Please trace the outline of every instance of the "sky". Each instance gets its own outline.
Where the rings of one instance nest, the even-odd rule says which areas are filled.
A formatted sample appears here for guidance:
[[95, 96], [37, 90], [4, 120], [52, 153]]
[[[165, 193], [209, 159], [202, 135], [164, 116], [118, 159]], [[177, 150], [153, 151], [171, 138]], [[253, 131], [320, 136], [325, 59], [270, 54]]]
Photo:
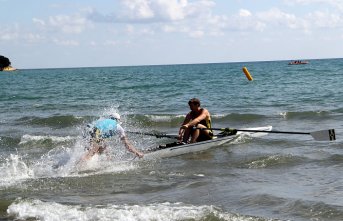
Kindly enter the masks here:
[[343, 57], [343, 0], [72, 0], [0, 0], [0, 54], [9, 58], [13, 66], [20, 69], [39, 68], [91, 67], [145, 65], [206, 63], [314, 59]]

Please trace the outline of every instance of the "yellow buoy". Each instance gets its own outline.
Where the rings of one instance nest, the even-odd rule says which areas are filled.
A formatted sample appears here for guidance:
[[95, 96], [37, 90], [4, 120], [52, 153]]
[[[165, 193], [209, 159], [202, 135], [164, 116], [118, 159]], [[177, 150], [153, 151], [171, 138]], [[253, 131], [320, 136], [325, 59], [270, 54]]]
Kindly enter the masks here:
[[249, 81], [252, 81], [253, 79], [246, 67], [243, 67], [243, 71]]

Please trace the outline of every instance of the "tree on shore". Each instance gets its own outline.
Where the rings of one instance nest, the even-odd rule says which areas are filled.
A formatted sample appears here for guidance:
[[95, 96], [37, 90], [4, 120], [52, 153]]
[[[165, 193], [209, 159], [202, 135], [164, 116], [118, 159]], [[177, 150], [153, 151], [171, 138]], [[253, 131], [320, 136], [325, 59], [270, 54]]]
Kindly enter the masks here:
[[4, 69], [6, 67], [10, 66], [11, 64], [10, 60], [8, 58], [1, 55], [0, 56], [0, 70]]

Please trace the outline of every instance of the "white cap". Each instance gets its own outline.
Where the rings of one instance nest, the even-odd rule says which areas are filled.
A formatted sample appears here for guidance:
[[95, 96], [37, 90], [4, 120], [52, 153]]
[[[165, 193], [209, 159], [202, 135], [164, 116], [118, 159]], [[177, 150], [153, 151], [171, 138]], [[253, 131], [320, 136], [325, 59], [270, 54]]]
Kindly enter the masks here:
[[120, 115], [117, 113], [112, 113], [110, 116], [110, 118], [114, 118], [115, 119], [120, 120]]

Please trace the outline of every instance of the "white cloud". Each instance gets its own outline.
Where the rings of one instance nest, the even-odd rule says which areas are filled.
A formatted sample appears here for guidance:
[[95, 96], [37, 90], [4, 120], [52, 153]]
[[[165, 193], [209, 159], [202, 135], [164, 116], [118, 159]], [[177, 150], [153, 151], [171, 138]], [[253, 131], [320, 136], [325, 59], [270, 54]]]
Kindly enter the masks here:
[[308, 21], [310, 21], [315, 27], [322, 28], [343, 28], [343, 19], [342, 15], [338, 14], [334, 14], [329, 12], [315, 11], [317, 12], [310, 13], [307, 17]]
[[131, 20], [151, 19], [152, 18], [155, 16], [154, 12], [151, 8], [148, 2], [144, 0], [127, 0], [122, 3], [125, 9], [124, 11], [124, 15], [122, 16], [126, 16]]
[[59, 15], [55, 16], [50, 16], [49, 19], [49, 24], [50, 26], [55, 28], [60, 29], [65, 33], [70, 33], [74, 34], [76, 33], [80, 33], [85, 29], [87, 21], [86, 18], [79, 15], [70, 16], [64, 15]]
[[248, 10], [244, 9], [240, 9], [239, 14], [240, 17], [248, 17], [252, 16], [251, 12]]
[[24, 36], [24, 37], [27, 41], [31, 43], [40, 42], [44, 41], [46, 38], [46, 37], [39, 34], [33, 33], [29, 33]]
[[110, 40], [108, 40], [104, 42], [103, 45], [106, 46], [117, 46], [118, 44], [118, 42], [116, 41]]
[[228, 30], [232, 30], [249, 31], [249, 32], [254, 31], [262, 31], [265, 29], [266, 25], [263, 21], [258, 20], [255, 15], [253, 15], [249, 10], [243, 9], [239, 9], [238, 13], [234, 14], [227, 18], [227, 28]]
[[200, 17], [205, 14], [209, 12], [211, 8], [215, 5], [214, 1], [208, 0], [202, 0], [191, 2], [186, 1], [188, 0], [122, 0], [120, 10], [113, 13], [109, 15], [103, 15], [95, 11], [92, 12], [90, 18], [97, 22], [134, 22], [138, 23], [165, 22], [171, 22], [185, 20], [189, 18]]
[[75, 40], [65, 40], [54, 38], [53, 41], [55, 44], [63, 46], [79, 46], [79, 42]]
[[[256, 32], [272, 34], [277, 33], [284, 33], [288, 30], [296, 30], [292, 32], [299, 36], [299, 30], [305, 33], [318, 33], [315, 29], [334, 28], [343, 28], [343, 13], [338, 13], [337, 8], [343, 8], [343, 0], [287, 0], [288, 7], [282, 8], [282, 4], [277, 7], [267, 6], [265, 11], [259, 11], [251, 7], [237, 9], [234, 14], [226, 13], [224, 8], [220, 13], [216, 11], [216, 0], [120, 0], [120, 7], [113, 8], [113, 12], [107, 14], [99, 12], [89, 6], [85, 6], [70, 14], [53, 14], [45, 18], [31, 18], [36, 28], [0, 30], [0, 40], [7, 40], [22, 39], [30, 43], [39, 42], [52, 42], [59, 45], [70, 46], [79, 46], [81, 42], [91, 42], [87, 44], [94, 46], [115, 45], [123, 44], [124, 39], [134, 42], [138, 39], [144, 40], [147, 35], [154, 35], [170, 33], [175, 33], [175, 37], [183, 35], [193, 38], [198, 38], [222, 36], [235, 37], [235, 34], [243, 35]], [[306, 14], [299, 14], [299, 10], [292, 10], [292, 6], [299, 8], [311, 4], [321, 4], [326, 7], [311, 12], [306, 8]], [[74, 36], [81, 33], [90, 33], [86, 31], [94, 31], [100, 35], [87, 34]], [[73, 35], [72, 40], [60, 40], [69, 38]], [[104, 10], [111, 11], [110, 7]], [[98, 36], [102, 35], [101, 40]], [[106, 41], [107, 36], [110, 40]], [[229, 8], [231, 6], [225, 3]]]
[[293, 14], [286, 13], [277, 8], [273, 8], [267, 11], [258, 13], [257, 16], [258, 19], [266, 23], [266, 24], [275, 25], [279, 26], [279, 25], [288, 27], [289, 28], [298, 28], [301, 26], [303, 26], [303, 22], [302, 19], [298, 18]]
[[46, 24], [44, 20], [36, 18], [33, 18], [32, 20], [34, 24], [37, 24], [39, 26], [45, 26]]
[[204, 36], [204, 31], [198, 30], [194, 31], [189, 32], [189, 36], [193, 38], [200, 38]]
[[342, 11], [343, 9], [343, 1], [341, 0], [284, 0], [285, 4], [294, 6], [299, 5], [306, 5], [321, 4], [324, 6], [330, 6], [337, 9]]
[[[288, 29], [302, 30], [305, 33], [311, 33], [312, 29], [317, 28], [329, 28], [342, 27], [342, 17], [338, 14], [317, 11], [301, 16], [281, 10], [275, 7], [265, 11], [252, 11], [251, 9], [243, 8], [239, 9], [235, 14], [219, 14], [215, 13], [216, 2], [212, 0], [200, 0], [196, 1], [182, 0], [121, 0], [121, 7], [117, 8], [112, 14], [102, 15], [96, 12], [94, 8], [89, 7], [85, 7], [70, 15], [65, 14], [53, 15], [45, 19], [39, 18], [31, 19], [38, 29], [36, 34], [34, 30], [28, 34], [23, 33], [20, 35], [15, 31], [3, 33], [0, 38], [4, 40], [8, 39], [22, 38], [30, 42], [51, 41], [58, 45], [73, 46], [79, 46], [78, 41], [52, 39], [52, 37], [47, 37], [52, 33], [58, 34], [57, 38], [64, 39], [63, 34], [73, 35], [85, 32], [92, 28], [96, 29], [100, 25], [95, 22], [104, 22], [111, 30], [115, 30], [115, 34], [107, 32], [114, 40], [99, 42], [95, 39], [87, 39], [93, 46], [98, 45], [117, 45], [124, 40], [121, 38], [126, 35], [131, 41], [134, 38], [143, 38], [147, 35], [156, 35], [160, 33], [177, 33], [188, 36], [192, 38], [201, 38], [207, 36], [231, 36], [232, 31], [245, 34], [255, 32], [275, 31], [277, 30], [284, 31]], [[323, 3], [326, 1], [316, 0], [312, 1], [306, 0], [290, 0], [289, 4], [295, 3], [300, 4]], [[340, 4], [340, 1], [330, 1], [330, 5]], [[106, 35], [104, 31], [101, 35]]]
[[[162, 31], [168, 33], [183, 33], [193, 38], [198, 38], [207, 35], [217, 36], [221, 34], [221, 28], [225, 27], [225, 18], [217, 15], [213, 15], [212, 10], [215, 5], [215, 2], [211, 0], [200, 0], [190, 2], [186, 0], [121, 0], [121, 8], [114, 13], [106, 15], [103, 15], [95, 11], [91, 12], [89, 17], [92, 21], [99, 22], [120, 23], [124, 23], [128, 24], [130, 28], [125, 31], [131, 36], [152, 35]], [[144, 28], [137, 28], [138, 24]]]
[[18, 33], [14, 32], [4, 32], [6, 33], [1, 33], [0, 35], [0, 39], [2, 40], [9, 41], [11, 40], [18, 39], [19, 35]]
[[37, 18], [33, 18], [32, 20], [35, 25], [42, 30], [47, 30], [69, 34], [78, 34], [84, 31], [89, 25], [90, 28], [90, 24], [85, 15], [84, 15], [77, 13], [73, 15], [59, 15], [51, 16], [46, 20], [41, 19]]
[[343, 0], [287, 0], [286, 3], [295, 6], [300, 4], [305, 5], [309, 5], [314, 6], [318, 9], [309, 13], [302, 18], [307, 24], [307, 30], [323, 29], [332, 29], [343, 28]]
[[4, 41], [10, 41], [15, 40], [20, 38], [20, 26], [18, 24], [15, 24], [10, 26], [5, 26], [1, 27], [0, 25], [0, 39]]

